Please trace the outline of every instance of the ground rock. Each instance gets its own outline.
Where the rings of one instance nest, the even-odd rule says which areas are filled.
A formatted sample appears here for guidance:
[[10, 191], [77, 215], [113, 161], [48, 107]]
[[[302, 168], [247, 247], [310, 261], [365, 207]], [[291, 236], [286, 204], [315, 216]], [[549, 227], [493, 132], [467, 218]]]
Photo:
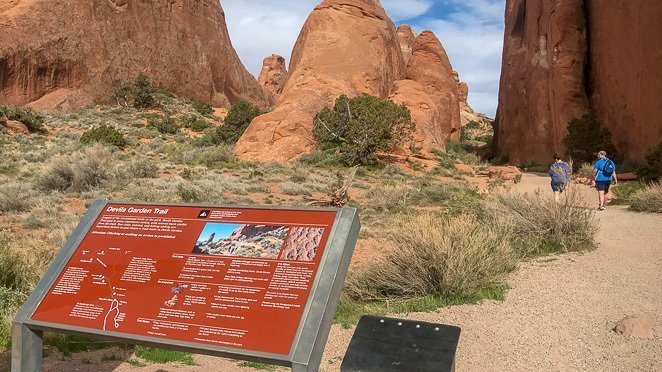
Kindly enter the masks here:
[[341, 93], [353, 96], [366, 93], [387, 99], [394, 81], [404, 78], [405, 68], [394, 24], [388, 17], [378, 0], [326, 0], [319, 4], [312, 12], [303, 26], [293, 51], [288, 76], [274, 111], [255, 118], [235, 147], [235, 153], [240, 159], [265, 162], [286, 162], [312, 150], [314, 143], [312, 132], [312, 119], [323, 107], [330, 106]]
[[632, 317], [627, 317], [619, 321], [614, 328], [613, 331], [620, 334], [627, 336], [642, 338], [654, 338], [654, 332], [651, 321], [645, 318], [641, 317], [634, 316]]
[[18, 134], [22, 134], [29, 135], [30, 133], [29, 129], [22, 123], [18, 121], [11, 120], [7, 120], [6, 122], [2, 124], [2, 125], [6, 127], [9, 133]]
[[631, 172], [626, 172], [628, 173], [618, 173], [617, 176], [618, 181], [633, 181], [638, 179], [638, 178], [636, 174]]
[[263, 62], [263, 66], [260, 74], [258, 78], [258, 83], [264, 87], [269, 92], [274, 95], [279, 95], [287, 76], [287, 72], [285, 64], [285, 59], [279, 55], [273, 54], [265, 58]]
[[67, 109], [80, 107], [89, 103], [109, 101], [116, 84], [133, 80], [141, 73], [147, 75], [154, 83], [184, 97], [194, 97], [218, 106], [226, 106], [241, 99], [248, 99], [261, 106], [268, 106], [268, 97], [254, 78], [244, 68], [231, 44], [226, 26], [224, 13], [218, 0], [136, 1], [114, 0], [96, 1], [74, 0], [65, 1], [37, 0], [24, 1], [0, 0], [0, 102], [18, 105], [39, 101], [35, 107], [42, 109]]
[[454, 168], [458, 171], [462, 173], [464, 173], [473, 174], [474, 172], [473, 166], [472, 168], [471, 166], [464, 164], [454, 164]]
[[506, 23], [496, 136], [497, 152], [512, 162], [531, 161], [544, 161], [554, 152], [563, 152], [562, 141], [566, 134], [569, 121], [593, 109], [602, 124], [612, 132], [614, 144], [619, 152], [629, 158], [640, 159], [654, 146], [662, 140], [662, 132], [659, 121], [652, 119], [662, 117], [662, 105], [658, 104], [662, 83], [662, 64], [658, 63], [662, 56], [662, 22], [662, 7], [659, 2], [616, 0], [612, 2], [597, 0], [575, 1], [507, 0], [506, 5]]
[[501, 178], [505, 180], [515, 180], [523, 175], [520, 169], [514, 166], [491, 166], [478, 173], [480, 175], [484, 175], [490, 178]]

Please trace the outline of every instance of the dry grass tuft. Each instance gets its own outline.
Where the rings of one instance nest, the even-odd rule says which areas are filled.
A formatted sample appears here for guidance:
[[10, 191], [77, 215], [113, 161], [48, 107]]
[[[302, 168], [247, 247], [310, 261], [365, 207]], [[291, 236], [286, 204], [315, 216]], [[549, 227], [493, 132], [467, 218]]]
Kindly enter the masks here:
[[432, 294], [445, 294], [470, 295], [482, 288], [499, 282], [506, 273], [514, 268], [516, 258], [510, 246], [511, 227], [506, 224], [496, 223], [486, 224], [471, 216], [464, 215], [452, 219], [436, 214], [424, 213], [416, 215], [404, 215], [396, 217], [394, 234], [395, 248], [376, 259], [373, 263], [358, 269], [350, 274], [346, 283], [345, 292], [351, 299], [370, 300], [379, 300], [397, 298], [410, 298]]
[[656, 182], [651, 184], [644, 189], [634, 194], [630, 200], [630, 209], [640, 212], [662, 213], [662, 182]]
[[515, 245], [521, 253], [525, 256], [555, 252], [579, 251], [594, 248], [594, 237], [597, 231], [597, 226], [594, 210], [585, 206], [576, 190], [572, 187], [567, 190], [563, 203], [557, 203], [551, 198], [545, 197], [539, 194], [526, 194], [504, 193], [498, 194], [489, 199], [484, 212], [491, 218], [510, 222], [514, 228]]

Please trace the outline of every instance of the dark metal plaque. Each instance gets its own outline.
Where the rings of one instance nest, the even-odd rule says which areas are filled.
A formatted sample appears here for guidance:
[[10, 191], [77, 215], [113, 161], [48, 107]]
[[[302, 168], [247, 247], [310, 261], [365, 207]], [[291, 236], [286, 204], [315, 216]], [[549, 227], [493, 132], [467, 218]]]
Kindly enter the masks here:
[[342, 372], [397, 371], [408, 371], [433, 372], [453, 371], [456, 351], [461, 331], [460, 327], [416, 321], [372, 316], [363, 316], [359, 322], [344, 358], [341, 368]]

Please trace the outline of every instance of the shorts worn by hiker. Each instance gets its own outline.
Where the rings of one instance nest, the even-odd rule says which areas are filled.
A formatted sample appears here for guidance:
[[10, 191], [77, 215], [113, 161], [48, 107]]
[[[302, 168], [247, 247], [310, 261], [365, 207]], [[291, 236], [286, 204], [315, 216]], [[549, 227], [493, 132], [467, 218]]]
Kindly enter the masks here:
[[554, 192], [564, 192], [566, 188], [566, 183], [564, 182], [558, 182], [552, 181], [551, 183], [551, 187]]
[[610, 180], [606, 181], [595, 181], [595, 186], [598, 191], [603, 191], [606, 193], [608, 193], [610, 188], [611, 182]]

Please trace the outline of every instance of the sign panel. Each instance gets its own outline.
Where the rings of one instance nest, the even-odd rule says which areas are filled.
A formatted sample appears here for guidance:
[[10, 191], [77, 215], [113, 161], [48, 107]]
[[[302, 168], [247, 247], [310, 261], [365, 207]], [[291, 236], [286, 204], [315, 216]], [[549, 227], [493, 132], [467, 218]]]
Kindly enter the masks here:
[[117, 204], [105, 205], [29, 318], [33, 321], [125, 335], [173, 340], [264, 353], [286, 355], [291, 353], [322, 260], [338, 210], [296, 210]]

